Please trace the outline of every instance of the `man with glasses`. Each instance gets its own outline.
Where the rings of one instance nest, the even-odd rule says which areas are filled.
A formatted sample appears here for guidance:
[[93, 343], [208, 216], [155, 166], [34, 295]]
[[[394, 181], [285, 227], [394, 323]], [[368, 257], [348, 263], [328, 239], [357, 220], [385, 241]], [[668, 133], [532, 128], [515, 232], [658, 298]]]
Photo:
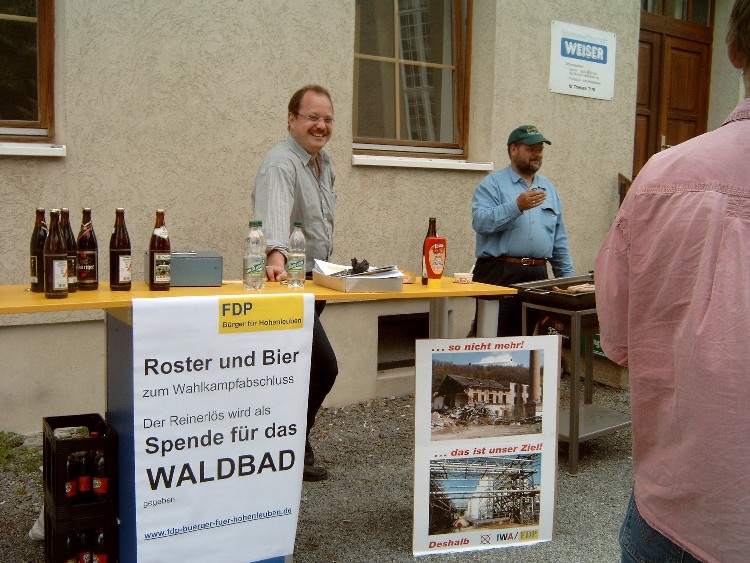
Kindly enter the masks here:
[[[306, 264], [309, 276], [315, 259], [328, 260], [332, 252], [335, 205], [334, 181], [335, 177], [329, 156], [323, 149], [333, 133], [333, 108], [329, 91], [318, 85], [307, 85], [294, 93], [288, 104], [288, 138], [271, 149], [262, 162], [256, 177], [252, 198], [254, 219], [263, 221], [263, 229], [267, 239], [267, 277], [270, 282], [287, 280], [286, 263], [288, 252], [287, 243], [294, 222], [302, 221], [306, 244]], [[307, 434], [303, 478], [307, 481], [319, 481], [328, 478], [327, 469], [316, 461], [308, 438], [318, 411], [334, 383], [338, 372], [337, 359], [319, 318], [325, 305], [325, 301], [316, 301], [313, 334], [307, 419]]]

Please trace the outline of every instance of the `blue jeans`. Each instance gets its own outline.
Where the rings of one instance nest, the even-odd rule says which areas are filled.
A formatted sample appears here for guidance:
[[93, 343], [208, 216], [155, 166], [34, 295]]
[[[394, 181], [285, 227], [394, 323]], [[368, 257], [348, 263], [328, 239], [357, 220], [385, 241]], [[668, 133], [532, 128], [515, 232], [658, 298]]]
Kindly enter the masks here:
[[666, 537], [654, 529], [641, 517], [636, 506], [633, 493], [631, 495], [624, 520], [620, 530], [621, 563], [700, 563], [700, 561], [678, 546]]

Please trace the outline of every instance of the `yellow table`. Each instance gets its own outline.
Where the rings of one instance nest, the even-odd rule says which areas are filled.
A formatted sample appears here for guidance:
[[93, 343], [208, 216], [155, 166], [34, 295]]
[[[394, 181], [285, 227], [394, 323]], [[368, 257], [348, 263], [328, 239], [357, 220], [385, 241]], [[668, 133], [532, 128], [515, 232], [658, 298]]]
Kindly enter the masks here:
[[[0, 314], [35, 313], [78, 310], [131, 308], [133, 298], [163, 298], [193, 296], [214, 296], [256, 293], [244, 289], [240, 280], [229, 280], [219, 287], [173, 287], [168, 291], [150, 291], [144, 282], [133, 282], [131, 291], [110, 291], [108, 282], [100, 282], [99, 289], [91, 291], [77, 291], [62, 299], [48, 299], [41, 293], [32, 293], [26, 285], [0, 286]], [[290, 289], [286, 285], [270, 281], [263, 290], [256, 291], [261, 294], [313, 293], [316, 300], [341, 301], [430, 298], [430, 338], [444, 338], [449, 336], [448, 332], [447, 297], [474, 297], [478, 298], [516, 294], [517, 289], [480, 283], [462, 284], [454, 283], [453, 278], [443, 277], [440, 288], [429, 289], [420, 283], [403, 285], [403, 292], [368, 293], [360, 292], [341, 292], [318, 285], [308, 280], [303, 289]], [[477, 335], [482, 336], [496, 336], [497, 301], [480, 299], [479, 304]]]

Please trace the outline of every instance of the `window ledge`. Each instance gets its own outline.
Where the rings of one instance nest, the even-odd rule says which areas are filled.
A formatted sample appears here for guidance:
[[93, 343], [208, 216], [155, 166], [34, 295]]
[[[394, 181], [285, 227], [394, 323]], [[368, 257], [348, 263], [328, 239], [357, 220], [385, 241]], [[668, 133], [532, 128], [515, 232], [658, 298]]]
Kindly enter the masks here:
[[0, 155], [27, 156], [66, 157], [66, 145], [62, 145], [43, 143], [28, 143], [6, 142], [0, 142]]
[[492, 162], [471, 162], [463, 160], [421, 158], [405, 157], [398, 157], [354, 154], [352, 157], [352, 164], [356, 166], [367, 166], [390, 167], [413, 168], [449, 169], [456, 170], [487, 171], [493, 171], [494, 167]]

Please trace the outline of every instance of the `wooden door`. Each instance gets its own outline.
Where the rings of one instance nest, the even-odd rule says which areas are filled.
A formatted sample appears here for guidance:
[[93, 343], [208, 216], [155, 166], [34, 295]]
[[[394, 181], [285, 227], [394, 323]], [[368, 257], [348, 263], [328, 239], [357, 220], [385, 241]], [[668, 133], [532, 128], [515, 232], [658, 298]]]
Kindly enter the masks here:
[[696, 34], [694, 26], [650, 14], [643, 13], [640, 31], [633, 172], [634, 177], [650, 157], [659, 151], [706, 132], [710, 68], [711, 35], [709, 27]]

